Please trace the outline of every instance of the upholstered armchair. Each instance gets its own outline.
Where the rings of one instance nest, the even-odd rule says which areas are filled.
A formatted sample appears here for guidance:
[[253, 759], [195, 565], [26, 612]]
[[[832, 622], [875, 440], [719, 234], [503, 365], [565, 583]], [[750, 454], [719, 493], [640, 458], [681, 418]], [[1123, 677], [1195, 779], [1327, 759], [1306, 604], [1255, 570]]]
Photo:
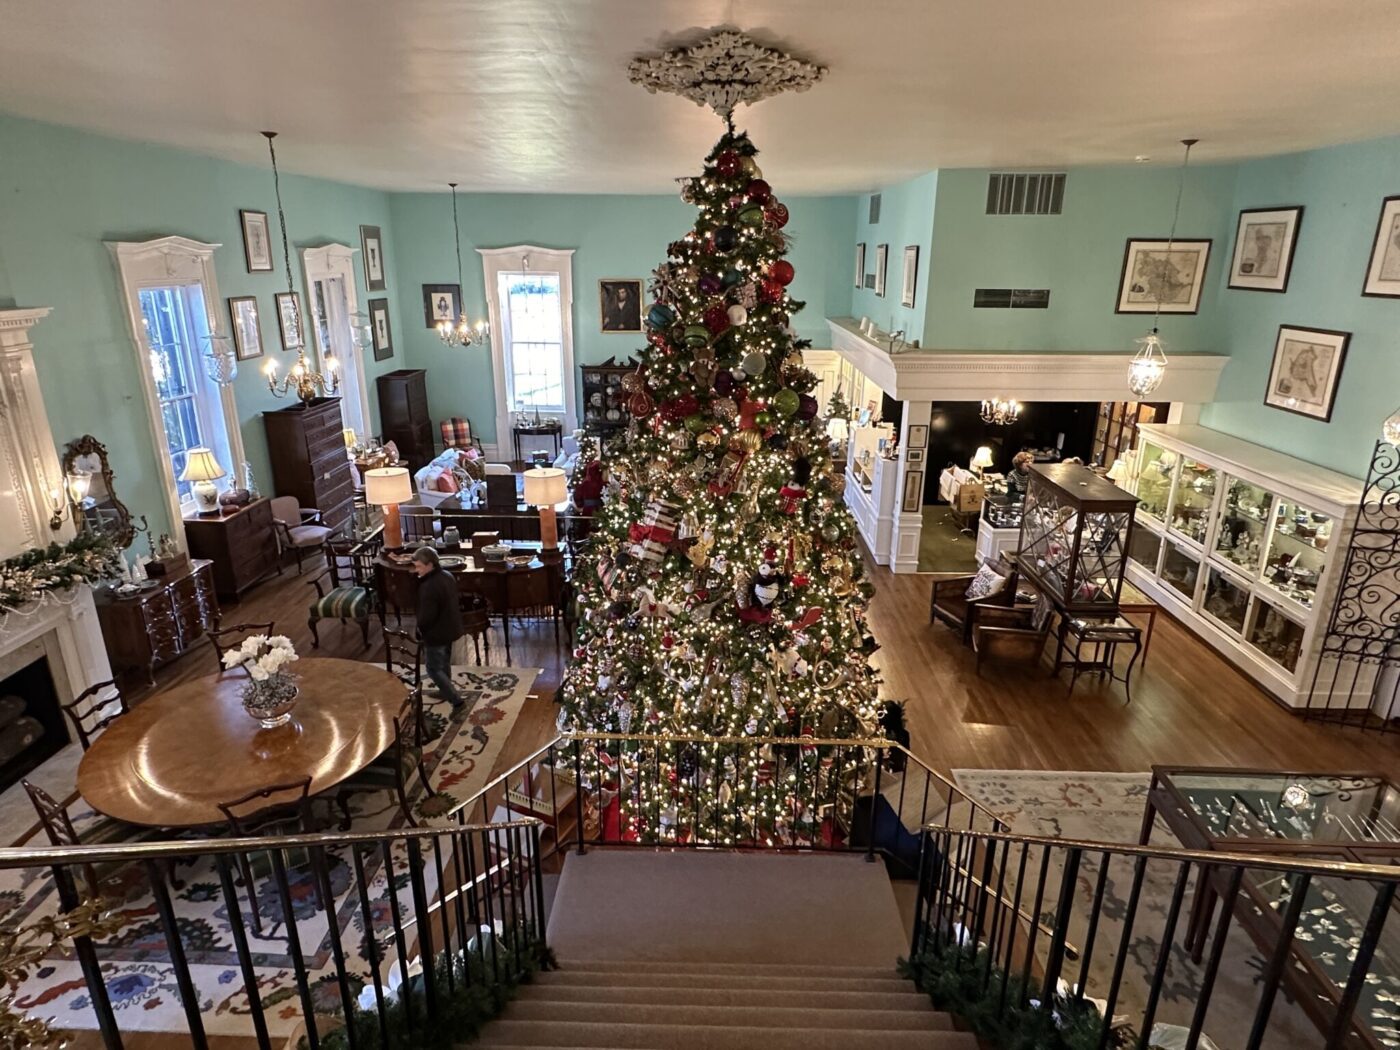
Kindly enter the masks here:
[[334, 531], [325, 526], [319, 510], [312, 508], [302, 508], [294, 496], [278, 496], [271, 500], [274, 532], [278, 543], [278, 568], [280, 574], [282, 561], [287, 550], [293, 551], [297, 560], [298, 574], [302, 573], [304, 556], [307, 552], [321, 549]]
[[1052, 609], [1048, 599], [1042, 595], [1035, 606], [1004, 607], [982, 604], [972, 612], [972, 644], [976, 657], [976, 669], [980, 676], [985, 661], [1010, 662], [1034, 666], [1039, 663], [1048, 637]]
[[941, 620], [960, 633], [964, 643], [970, 645], [972, 641], [972, 612], [982, 606], [1010, 607], [1014, 604], [1018, 581], [1017, 569], [1003, 559], [994, 564], [989, 563], [991, 569], [1003, 581], [984, 594], [969, 596], [980, 576], [985, 579], [988, 566], [984, 565], [978, 574], [962, 574], [934, 581], [930, 598], [929, 623]]
[[444, 449], [452, 448], [463, 449], [474, 448], [480, 453], [484, 453], [480, 441], [475, 435], [470, 420], [462, 417], [453, 417], [443, 421], [440, 425], [440, 432]]

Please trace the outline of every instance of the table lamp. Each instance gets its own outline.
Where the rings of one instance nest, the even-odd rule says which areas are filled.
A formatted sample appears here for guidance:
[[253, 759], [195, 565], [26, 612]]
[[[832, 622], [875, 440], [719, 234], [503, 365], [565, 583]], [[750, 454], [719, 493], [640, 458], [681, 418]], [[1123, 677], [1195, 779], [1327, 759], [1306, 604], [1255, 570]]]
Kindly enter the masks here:
[[829, 440], [833, 443], [844, 445], [848, 439], [849, 431], [849, 425], [847, 420], [839, 416], [834, 416], [827, 422], [826, 431]]
[[199, 515], [219, 514], [218, 490], [214, 482], [226, 475], [225, 470], [219, 465], [210, 449], [203, 447], [195, 447], [187, 451], [186, 463], [178, 481], [193, 483], [192, 489]]
[[400, 548], [403, 544], [403, 540], [399, 509], [398, 505], [413, 498], [413, 492], [409, 471], [403, 467], [383, 467], [367, 470], [364, 474], [366, 503], [382, 507], [384, 512], [384, 530], [383, 543], [386, 548]]
[[979, 475], [988, 468], [992, 467], [994, 463], [992, 449], [988, 446], [979, 446], [970, 464], [970, 468], [976, 471]]
[[531, 469], [524, 472], [524, 499], [526, 503], [538, 507], [540, 515], [542, 548], [546, 551], [558, 550], [558, 533], [555, 506], [567, 499], [566, 475], [563, 469], [548, 467]]
[[1105, 476], [1116, 485], [1120, 485], [1126, 480], [1128, 473], [1126, 463], [1122, 457], [1117, 457], [1109, 468]]

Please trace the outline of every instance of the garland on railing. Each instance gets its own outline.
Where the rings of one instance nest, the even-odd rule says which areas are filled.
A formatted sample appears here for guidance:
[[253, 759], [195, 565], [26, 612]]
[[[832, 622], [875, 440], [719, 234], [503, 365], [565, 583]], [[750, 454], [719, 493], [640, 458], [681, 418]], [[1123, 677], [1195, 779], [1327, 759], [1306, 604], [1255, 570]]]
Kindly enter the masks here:
[[52, 543], [45, 547], [37, 547], [0, 562], [0, 615], [8, 614], [27, 604], [42, 601], [49, 595], [83, 583], [93, 583], [115, 575], [116, 546], [107, 535], [86, 533], [64, 544]]

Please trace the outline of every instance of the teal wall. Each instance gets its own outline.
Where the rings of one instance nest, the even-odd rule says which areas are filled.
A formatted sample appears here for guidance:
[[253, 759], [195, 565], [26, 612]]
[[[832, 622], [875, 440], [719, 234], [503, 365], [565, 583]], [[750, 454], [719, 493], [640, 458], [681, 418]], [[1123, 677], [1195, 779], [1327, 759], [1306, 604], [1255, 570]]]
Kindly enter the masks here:
[[[1083, 351], [1127, 349], [1151, 327], [1151, 315], [1114, 313], [1127, 239], [1167, 239], [1179, 177], [1176, 168], [1074, 168], [1067, 177], [1062, 215], [1008, 216], [985, 214], [988, 170], [944, 170], [939, 173], [933, 231], [933, 257], [924, 345], [938, 349]], [[1218, 278], [1228, 265], [1229, 246], [1223, 239], [1231, 206], [1235, 170], [1229, 166], [1194, 166], [1189, 172], [1176, 236], [1183, 239], [1214, 238], [1198, 315], [1163, 316], [1161, 330], [1169, 345], [1183, 351], [1223, 352]], [[1050, 304], [1047, 310], [973, 309], [976, 288], [1051, 288]]]
[[[116, 269], [105, 241], [146, 239], [175, 234], [222, 245], [214, 258], [221, 297], [257, 295], [266, 355], [278, 358], [284, 374], [293, 357], [281, 351], [272, 296], [287, 285], [280, 255], [273, 274], [246, 274], [238, 212], [243, 207], [267, 211], [276, 224], [271, 172], [183, 152], [0, 116], [0, 305], [53, 307], [53, 312], [35, 328], [36, 367], [58, 447], [88, 432], [107, 444], [119, 494], [136, 515], [147, 514], [153, 532], [174, 531], [166, 521], [158, 471]], [[296, 286], [306, 303], [297, 249], [337, 241], [359, 248], [359, 224], [381, 225], [391, 266], [397, 255], [386, 194], [329, 181], [287, 176], [282, 181]], [[270, 396], [260, 370], [266, 358], [241, 363], [236, 388], [246, 452], [261, 486], [270, 489], [271, 472], [260, 412], [287, 404]], [[377, 415], [372, 377], [405, 363], [402, 351], [389, 361], [368, 364], [372, 410]], [[389, 294], [393, 329], [403, 330], [390, 273]], [[360, 300], [365, 297], [363, 271], [356, 264]], [[217, 307], [228, 329], [226, 303]], [[283, 145], [283, 161], [296, 147]]]
[[[1305, 206], [1288, 290], [1284, 294], [1224, 289], [1225, 338], [1231, 357], [1223, 376], [1216, 403], [1204, 410], [1203, 423], [1349, 474], [1363, 475], [1383, 420], [1400, 405], [1400, 300], [1363, 297], [1361, 292], [1383, 197], [1400, 193], [1400, 137], [1243, 163], [1239, 168], [1231, 210], [1288, 205]], [[1331, 421], [1327, 424], [1267, 407], [1263, 403], [1278, 327], [1283, 324], [1352, 332]], [[1217, 284], [1222, 290], [1227, 280], [1222, 266]], [[1233, 214], [1227, 239], [1233, 242]]]
[[[869, 221], [870, 195], [860, 196], [855, 203], [855, 243], [865, 243], [865, 273], [875, 273], [878, 244], [889, 244], [886, 272], [886, 294], [879, 298], [873, 289], [854, 289], [854, 243], [847, 254], [847, 285], [851, 287], [851, 314], [856, 317], [868, 317], [881, 329], [887, 331], [904, 330], [909, 340], [920, 339], [924, 331], [929, 291], [929, 270], [935, 218], [935, 200], [942, 173], [934, 171], [880, 190], [881, 205], [879, 222], [872, 225]], [[912, 308], [903, 307], [901, 297], [904, 249], [912, 244], [919, 247], [914, 304]]]
[[[522, 245], [573, 250], [575, 365], [596, 364], [614, 356], [623, 362], [643, 345], [642, 335], [600, 333], [598, 279], [628, 277], [646, 279], [666, 255], [666, 246], [692, 228], [696, 210], [673, 196], [459, 195], [465, 308], [472, 319], [486, 315], [483, 267], [477, 249]], [[494, 378], [489, 347], [446, 348], [426, 324], [422, 300], [423, 284], [456, 283], [450, 196], [443, 194], [395, 194], [390, 197], [391, 222], [398, 244], [413, 247], [391, 257], [402, 325], [397, 335], [413, 366], [427, 368], [433, 378], [428, 391], [434, 419], [465, 415], [485, 442], [495, 440]], [[783, 198], [792, 216], [786, 228], [793, 238], [789, 258], [797, 273], [790, 292], [808, 306], [793, 319], [798, 333], [823, 347], [830, 344], [824, 317], [849, 314], [852, 284], [848, 262], [854, 231], [851, 198]]]

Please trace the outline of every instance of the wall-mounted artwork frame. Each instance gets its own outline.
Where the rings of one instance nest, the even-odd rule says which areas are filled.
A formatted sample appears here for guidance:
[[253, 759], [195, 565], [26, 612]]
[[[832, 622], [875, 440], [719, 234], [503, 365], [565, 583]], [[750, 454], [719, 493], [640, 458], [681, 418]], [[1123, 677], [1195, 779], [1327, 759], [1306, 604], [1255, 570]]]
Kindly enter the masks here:
[[854, 287], [859, 289], [864, 287], [864, 275], [865, 267], [866, 245], [863, 241], [855, 246], [855, 268]]
[[293, 292], [278, 292], [274, 297], [280, 335], [283, 349], [287, 351], [301, 349], [304, 345], [304, 313], [301, 305], [299, 293]]
[[904, 248], [901, 293], [901, 306], [908, 308], [913, 308], [915, 303], [919, 254], [919, 245], [909, 245]]
[[610, 334], [640, 333], [642, 329], [642, 280], [634, 278], [605, 278], [599, 280], [600, 332]]
[[888, 244], [881, 244], [876, 247], [875, 266], [875, 282], [874, 289], [877, 296], [883, 298], [886, 294], [886, 281], [888, 254]]
[[1212, 243], [1211, 239], [1188, 239], [1169, 241], [1131, 238], [1127, 240], [1115, 313], [1198, 314], [1202, 289]]
[[927, 447], [929, 429], [928, 425], [912, 424], [907, 428], [907, 448], [921, 448]]
[[901, 511], [907, 513], [921, 513], [923, 502], [923, 484], [924, 472], [920, 470], [905, 470], [904, 485], [901, 504]]
[[239, 213], [245, 257], [245, 265], [248, 273], [267, 273], [274, 271], [274, 263], [267, 212], [241, 208]]
[[368, 301], [373, 352], [375, 361], [385, 360], [393, 356], [392, 332], [387, 298], [376, 298]]
[[1400, 298], [1400, 195], [1385, 197], [1382, 203], [1362, 294], [1369, 297]]
[[426, 284], [422, 286], [424, 303], [425, 327], [429, 329], [436, 329], [438, 324], [445, 321], [450, 325], [456, 325], [461, 315], [461, 290], [458, 284]]
[[377, 226], [361, 225], [360, 230], [362, 245], [362, 256], [366, 279], [366, 288], [370, 291], [386, 291], [386, 264], [383, 251], [381, 229]]
[[1268, 406], [1324, 422], [1330, 422], [1351, 333], [1339, 331], [1280, 325], [1264, 402]]
[[1228, 284], [1228, 288], [1285, 293], [1288, 285], [1300, 226], [1304, 210], [1302, 206], [1240, 210]]
[[252, 296], [243, 296], [227, 298], [235, 349], [236, 359], [242, 361], [260, 357], [264, 352], [261, 338], [260, 321], [256, 297]]

